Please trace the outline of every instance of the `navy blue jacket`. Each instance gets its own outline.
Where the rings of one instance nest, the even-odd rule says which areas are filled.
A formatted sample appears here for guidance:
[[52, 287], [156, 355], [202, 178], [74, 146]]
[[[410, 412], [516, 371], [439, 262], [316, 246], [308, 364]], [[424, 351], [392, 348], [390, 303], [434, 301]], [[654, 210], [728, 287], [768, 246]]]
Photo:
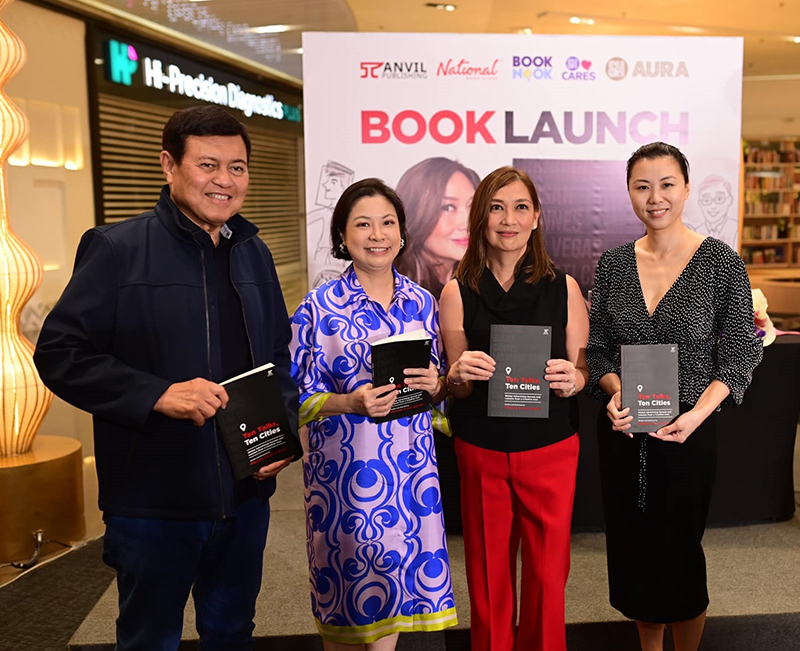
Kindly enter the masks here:
[[[200, 377], [222, 382], [219, 346], [218, 319], [214, 318], [215, 274], [210, 238], [201, 229], [189, 229], [165, 186], [154, 210], [116, 224], [97, 227], [85, 233], [80, 243], [72, 278], [42, 327], [34, 358], [43, 381], [58, 396], [93, 415], [100, 507], [105, 513], [133, 517], [170, 518], [219, 518], [230, 514], [233, 506], [229, 488], [230, 468], [220, 447], [214, 419], [197, 428], [190, 420], [174, 420], [153, 411], [154, 404], [171, 384]], [[290, 324], [270, 251], [256, 235], [258, 228], [237, 214], [226, 223], [233, 230], [230, 258], [231, 280], [240, 297], [254, 367], [271, 361], [276, 367], [293, 431], [297, 431], [298, 391], [290, 376]], [[260, 492], [266, 497], [274, 491], [275, 479], [261, 481]]]

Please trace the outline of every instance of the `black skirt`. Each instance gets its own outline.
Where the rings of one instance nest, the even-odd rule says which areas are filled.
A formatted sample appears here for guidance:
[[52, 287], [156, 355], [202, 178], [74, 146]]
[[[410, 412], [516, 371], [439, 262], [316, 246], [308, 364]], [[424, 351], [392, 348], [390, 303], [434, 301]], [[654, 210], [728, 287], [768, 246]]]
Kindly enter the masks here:
[[[683, 444], [662, 441], [646, 434], [634, 434], [633, 440], [612, 428], [604, 408], [598, 418], [598, 442], [606, 533], [610, 604], [628, 618], [651, 623], [669, 623], [692, 619], [705, 611], [709, 603], [706, 578], [706, 565], [702, 544], [716, 468], [716, 412], [708, 417]], [[681, 405], [681, 412], [690, 409], [691, 405]]]

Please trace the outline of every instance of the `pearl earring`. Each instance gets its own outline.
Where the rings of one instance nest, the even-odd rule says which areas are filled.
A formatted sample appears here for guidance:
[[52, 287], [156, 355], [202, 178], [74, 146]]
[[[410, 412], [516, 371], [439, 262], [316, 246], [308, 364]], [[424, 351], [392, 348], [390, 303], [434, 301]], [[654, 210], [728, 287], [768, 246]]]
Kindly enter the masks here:
[[344, 243], [342, 241], [339, 245], [339, 249], [342, 253], [346, 254], [347, 253], [347, 249]]
[[400, 248], [402, 249], [405, 245], [405, 240], [402, 238], [401, 237], [400, 244]]

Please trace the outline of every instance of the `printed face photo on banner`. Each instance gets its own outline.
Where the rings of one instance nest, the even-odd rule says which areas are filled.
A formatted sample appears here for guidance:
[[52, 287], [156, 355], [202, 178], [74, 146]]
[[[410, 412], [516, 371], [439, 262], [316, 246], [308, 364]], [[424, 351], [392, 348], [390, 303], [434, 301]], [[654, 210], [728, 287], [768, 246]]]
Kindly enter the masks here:
[[[331, 263], [321, 233], [320, 191], [328, 192], [327, 183], [320, 183], [320, 168], [335, 160], [357, 179], [376, 176], [395, 188], [405, 204], [409, 241], [396, 269], [439, 297], [443, 285], [453, 276], [466, 245], [466, 221], [474, 189], [483, 176], [507, 164], [526, 172], [538, 189], [546, 249], [559, 268], [577, 280], [585, 296], [592, 286], [597, 262], [604, 251], [642, 237], [646, 230], [632, 207], [626, 182], [625, 162], [639, 146], [660, 140], [678, 146], [692, 163], [693, 190], [683, 209], [683, 223], [738, 249], [738, 210], [743, 39], [723, 37], [647, 37], [548, 35], [524, 36], [488, 34], [340, 34], [327, 32], [303, 34], [306, 189], [309, 282], [316, 285], [341, 270]], [[352, 101], [336, 102], [330, 98], [344, 96]]]
[[457, 161], [442, 157], [424, 159], [404, 172], [396, 187], [406, 209], [409, 240], [409, 248], [397, 265], [398, 271], [431, 292], [438, 299], [443, 287], [451, 278], [466, 249], [468, 241], [468, 218], [474, 192], [480, 180], [478, 174]]

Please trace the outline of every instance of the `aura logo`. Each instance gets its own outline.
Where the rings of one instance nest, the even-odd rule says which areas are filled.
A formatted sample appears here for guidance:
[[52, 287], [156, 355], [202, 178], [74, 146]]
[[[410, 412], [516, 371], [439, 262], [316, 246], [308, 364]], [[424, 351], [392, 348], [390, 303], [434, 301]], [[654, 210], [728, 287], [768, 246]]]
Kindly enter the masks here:
[[609, 78], [616, 81], [619, 81], [625, 78], [628, 72], [628, 67], [627, 63], [623, 58], [615, 57], [606, 62], [606, 73]]
[[688, 67], [684, 61], [675, 62], [669, 61], [637, 61], [633, 69], [632, 77], [657, 77], [664, 78], [683, 77], [688, 78], [689, 74]]
[[106, 42], [106, 69], [107, 79], [111, 82], [128, 86], [132, 86], [132, 77], [138, 68], [138, 54], [136, 50], [133, 46], [114, 40], [110, 40]]

